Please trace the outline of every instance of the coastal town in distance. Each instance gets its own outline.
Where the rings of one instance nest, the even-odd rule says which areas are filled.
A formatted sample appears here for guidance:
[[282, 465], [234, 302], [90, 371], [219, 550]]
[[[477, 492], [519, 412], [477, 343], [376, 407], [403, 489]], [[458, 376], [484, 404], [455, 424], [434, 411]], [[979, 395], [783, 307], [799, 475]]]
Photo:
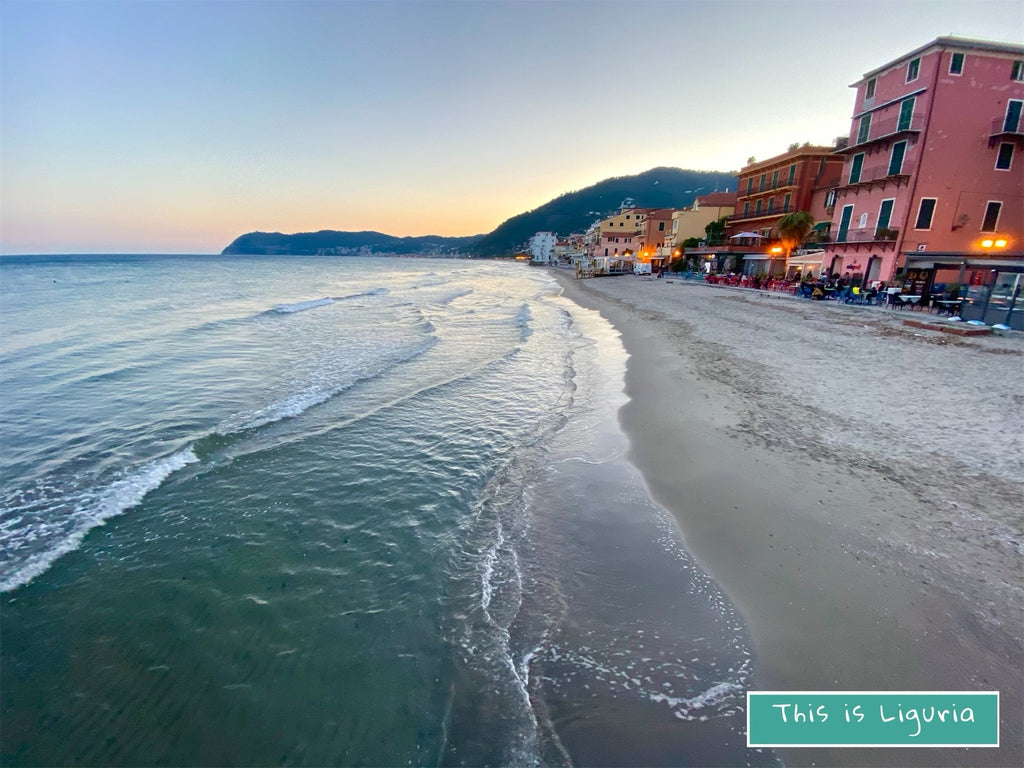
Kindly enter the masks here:
[[751, 158], [738, 174], [736, 190], [702, 195], [688, 209], [640, 208], [628, 202], [618, 214], [595, 222], [586, 232], [565, 236], [552, 232], [538, 232], [526, 246], [531, 262], [573, 265], [579, 276], [682, 273], [687, 277], [861, 303], [886, 303], [930, 310], [974, 325], [1024, 329], [1024, 302], [1019, 302], [1024, 261], [1024, 46], [942, 36], [867, 73], [858, 81], [850, 131], [829, 147], [794, 143], [786, 152], [767, 159]]

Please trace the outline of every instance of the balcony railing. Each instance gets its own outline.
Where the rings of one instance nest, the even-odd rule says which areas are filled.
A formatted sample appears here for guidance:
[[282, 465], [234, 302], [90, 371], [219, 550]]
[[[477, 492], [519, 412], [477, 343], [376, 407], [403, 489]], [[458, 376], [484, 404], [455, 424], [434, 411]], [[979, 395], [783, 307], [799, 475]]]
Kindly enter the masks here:
[[788, 206], [783, 205], [769, 210], [764, 208], [760, 211], [751, 211], [747, 213], [736, 213], [730, 216], [730, 221], [738, 221], [782, 215], [797, 210], [792, 204]]
[[1016, 121], [1012, 120], [1005, 116], [994, 119], [991, 124], [990, 136], [997, 136], [1001, 135], [1014, 136], [1022, 136], [1022, 124], [1024, 124], [1024, 117], [1018, 117]]
[[846, 148], [838, 151], [849, 155], [867, 144], [896, 136], [903, 133], [917, 133], [923, 130], [926, 117], [925, 113], [913, 113], [908, 120], [897, 115], [886, 119], [871, 123], [866, 140], [860, 140], [859, 135], [854, 137], [854, 142]]
[[862, 169], [859, 178], [855, 181], [848, 181], [844, 186], [852, 186], [858, 184], [864, 184], [890, 178], [909, 175], [913, 173], [916, 167], [916, 163], [910, 160], [904, 159], [899, 169], [894, 173], [890, 171], [890, 163], [870, 167]]
[[843, 243], [854, 242], [858, 243], [871, 242], [894, 242], [898, 239], [899, 233], [897, 229], [878, 229], [871, 227], [862, 228], [848, 229], [845, 233], [841, 232], [836, 233], [834, 238], [829, 239], [825, 239], [819, 242], [830, 242]]

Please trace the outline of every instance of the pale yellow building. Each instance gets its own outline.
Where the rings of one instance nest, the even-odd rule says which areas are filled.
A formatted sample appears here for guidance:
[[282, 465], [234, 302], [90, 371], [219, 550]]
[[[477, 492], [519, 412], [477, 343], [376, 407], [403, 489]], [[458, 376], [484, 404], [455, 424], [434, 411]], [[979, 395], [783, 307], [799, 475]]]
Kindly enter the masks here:
[[684, 241], [690, 238], [704, 239], [706, 225], [725, 217], [730, 216], [735, 212], [736, 192], [716, 192], [708, 195], [697, 197], [691, 207], [674, 212], [672, 216], [672, 229], [663, 249], [669, 255], [675, 250], [682, 251]]

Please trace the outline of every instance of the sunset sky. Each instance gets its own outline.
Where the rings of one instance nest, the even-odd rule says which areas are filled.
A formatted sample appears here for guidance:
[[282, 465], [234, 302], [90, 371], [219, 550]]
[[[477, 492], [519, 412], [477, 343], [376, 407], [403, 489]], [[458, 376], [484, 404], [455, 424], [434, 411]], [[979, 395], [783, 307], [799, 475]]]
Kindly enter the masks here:
[[376, 230], [396, 235], [466, 235], [490, 231], [505, 219], [610, 176], [632, 174], [660, 165], [734, 172], [752, 155], [762, 160], [796, 142], [828, 143], [848, 130], [854, 94], [848, 86], [866, 72], [944, 34], [1022, 43], [1024, 4], [1017, 0], [842, 2], [511, 2], [506, 0], [451, 2], [187, 2], [61, 2], [0, 0], [0, 253], [215, 253], [247, 231]]

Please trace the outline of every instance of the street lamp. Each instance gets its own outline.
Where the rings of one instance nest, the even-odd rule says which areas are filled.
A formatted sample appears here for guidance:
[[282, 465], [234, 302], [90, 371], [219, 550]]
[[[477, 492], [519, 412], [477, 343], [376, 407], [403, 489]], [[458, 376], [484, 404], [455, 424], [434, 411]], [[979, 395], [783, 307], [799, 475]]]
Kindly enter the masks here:
[[[990, 272], [990, 283], [987, 287], [985, 298], [981, 311], [981, 320], [985, 321], [991, 297], [995, 289], [996, 283], [998, 279], [998, 270], [993, 268]], [[1007, 240], [997, 235], [983, 239], [980, 244], [985, 251], [986, 257], [991, 257], [991, 249], [1004, 249], [1007, 245]], [[1008, 326], [1013, 307], [1016, 301], [1016, 290], [1009, 304], [1010, 309], [1007, 314], [1007, 324]]]

